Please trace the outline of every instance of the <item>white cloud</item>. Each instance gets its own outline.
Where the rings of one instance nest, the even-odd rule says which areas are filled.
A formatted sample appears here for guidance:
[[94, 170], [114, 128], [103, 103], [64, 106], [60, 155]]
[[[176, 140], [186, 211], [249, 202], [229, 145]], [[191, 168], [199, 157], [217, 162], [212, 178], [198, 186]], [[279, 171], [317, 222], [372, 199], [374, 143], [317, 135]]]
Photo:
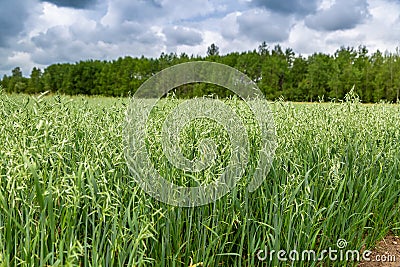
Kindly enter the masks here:
[[382, 50], [389, 49], [393, 51], [395, 47], [400, 45], [400, 2], [396, 1], [370, 0], [370, 7], [371, 19], [359, 28], [358, 31], [363, 32], [366, 36], [365, 41], [368, 46], [375, 49], [379, 48]]
[[208, 46], [212, 43], [218, 45], [222, 54], [237, 51], [255, 50], [262, 41], [268, 41], [270, 48], [279, 42], [284, 47], [292, 47], [297, 53], [308, 54], [315, 52], [333, 52], [341, 46], [357, 46], [365, 43], [371, 52], [377, 49], [394, 51], [400, 40], [400, 2], [393, 0], [304, 0], [298, 1], [262, 0], [222, 0], [217, 2], [206, 0], [194, 0], [189, 3], [185, 0], [92, 0], [63, 2], [59, 0], [2, 0], [0, 4], [0, 21], [3, 26], [0, 30], [0, 76], [11, 71], [16, 66], [20, 66], [27, 76], [33, 66], [43, 67], [50, 64], [61, 62], [72, 62], [88, 59], [111, 60], [125, 55], [156, 57], [163, 52], [168, 53], [172, 52], [199, 55], [205, 55]]

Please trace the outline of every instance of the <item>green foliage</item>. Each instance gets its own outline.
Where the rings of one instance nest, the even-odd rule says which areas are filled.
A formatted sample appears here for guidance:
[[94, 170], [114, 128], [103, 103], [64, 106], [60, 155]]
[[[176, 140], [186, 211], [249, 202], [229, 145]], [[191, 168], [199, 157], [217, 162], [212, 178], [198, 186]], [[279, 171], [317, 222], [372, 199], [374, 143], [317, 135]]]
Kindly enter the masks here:
[[[0, 94], [0, 225], [0, 266], [187, 266], [200, 263], [204, 266], [283, 266], [283, 262], [260, 262], [256, 255], [259, 250], [314, 250], [320, 253], [323, 249], [336, 248], [336, 241], [340, 238], [348, 240], [347, 250], [370, 248], [390, 230], [400, 234], [400, 106], [386, 104], [362, 105], [354, 90], [347, 94], [343, 103], [311, 104], [296, 104], [277, 102], [271, 104], [277, 130], [279, 145], [271, 170], [262, 186], [251, 194], [246, 190], [245, 183], [249, 178], [245, 175], [233, 191], [213, 204], [190, 209], [165, 205], [149, 197], [134, 183], [126, 165], [121, 133], [128, 99], [119, 98], [55, 97]], [[151, 115], [148, 148], [161, 172], [168, 174], [164, 158], [159, 156], [159, 130], [167, 113], [183, 100], [164, 100]], [[185, 155], [197, 156], [196, 146], [202, 136], [225, 142], [226, 136], [220, 133], [222, 129], [196, 119], [181, 132]], [[321, 262], [284, 262], [291, 266], [350, 266], [353, 262], [331, 262], [326, 258]], [[245, 110], [236, 98], [225, 102], [238, 110]], [[222, 158], [217, 167], [225, 164], [225, 147], [219, 146]], [[251, 132], [251, 119], [245, 119], [246, 129]], [[248, 165], [255, 166], [255, 161], [251, 159]]]
[[[134, 94], [143, 82], [156, 73], [168, 67], [184, 62], [204, 60], [226, 64], [243, 72], [256, 82], [268, 99], [274, 100], [283, 98], [292, 101], [341, 101], [347, 92], [354, 86], [362, 102], [378, 102], [382, 100], [388, 102], [397, 102], [400, 96], [400, 53], [398, 49], [393, 53], [377, 51], [371, 54], [365, 46], [360, 46], [356, 49], [349, 47], [341, 47], [333, 55], [318, 53], [305, 57], [301, 55], [296, 55], [292, 49], [288, 48], [284, 50], [278, 45], [271, 49], [264, 41], [256, 50], [239, 53], [235, 52], [220, 56], [218, 46], [211, 44], [208, 48], [206, 57], [171, 54], [162, 53], [159, 58], [133, 58], [128, 56], [111, 61], [101, 61], [97, 60], [81, 61], [74, 64], [67, 63], [51, 65], [42, 71], [37, 68], [33, 69], [29, 78], [23, 77], [19, 67], [13, 68], [11, 76], [5, 75], [0, 82], [7, 93], [38, 93], [46, 91], [55, 92], [70, 95], [86, 95], [125, 96]], [[178, 96], [186, 98], [194, 96], [215, 95], [222, 98], [232, 96], [215, 86], [199, 86], [190, 88], [186, 86]], [[188, 89], [196, 89], [195, 93]]]
[[216, 46], [214, 43], [210, 45], [207, 49], [207, 56], [211, 57], [214, 56], [218, 56], [219, 54], [219, 48], [220, 47]]

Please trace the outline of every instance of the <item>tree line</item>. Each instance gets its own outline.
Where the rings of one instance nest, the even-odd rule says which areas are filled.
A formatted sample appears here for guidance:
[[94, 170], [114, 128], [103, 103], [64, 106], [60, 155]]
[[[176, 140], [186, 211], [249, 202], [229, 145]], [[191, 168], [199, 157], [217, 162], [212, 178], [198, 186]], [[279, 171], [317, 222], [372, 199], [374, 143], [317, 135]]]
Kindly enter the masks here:
[[[63, 94], [74, 95], [80, 94], [89, 95], [120, 96], [132, 95], [144, 81], [161, 70], [173, 65], [186, 62], [204, 60], [216, 62], [228, 65], [241, 71], [250, 77], [259, 87], [268, 99], [273, 100], [281, 98], [292, 101], [333, 101], [343, 99], [353, 86], [355, 91], [363, 102], [377, 102], [381, 101], [398, 102], [400, 85], [400, 53], [397, 48], [395, 53], [377, 51], [370, 54], [366, 46], [352, 47], [340, 47], [334, 54], [316, 53], [309, 56], [296, 55], [291, 48], [282, 49], [280, 45], [270, 48], [264, 41], [256, 50], [244, 52], [235, 52], [224, 55], [219, 55], [219, 48], [214, 44], [208, 47], [206, 57], [190, 56], [183, 53], [179, 55], [174, 53], [168, 54], [163, 53], [157, 58], [138, 57], [134, 58], [129, 56], [111, 61], [90, 60], [73, 63], [52, 64], [43, 70], [34, 67], [29, 77], [24, 77], [19, 67], [14, 68], [10, 75], [4, 75], [0, 82], [3, 91], [10, 93], [25, 93], [32, 94], [47, 91]], [[187, 97], [200, 96], [205, 94], [223, 97], [229, 96], [231, 93], [216, 86], [198, 85], [192, 87], [184, 86], [176, 91], [179, 97]]]

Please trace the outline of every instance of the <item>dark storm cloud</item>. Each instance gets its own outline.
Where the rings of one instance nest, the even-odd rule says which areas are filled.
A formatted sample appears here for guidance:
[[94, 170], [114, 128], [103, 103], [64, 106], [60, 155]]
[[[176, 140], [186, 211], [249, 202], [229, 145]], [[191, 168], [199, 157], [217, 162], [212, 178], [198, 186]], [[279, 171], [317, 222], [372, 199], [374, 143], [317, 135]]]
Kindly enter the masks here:
[[16, 36], [24, 29], [24, 25], [25, 19], [28, 16], [29, 12], [30, 1], [18, 0], [13, 1], [0, 1], [0, 46], [2, 47], [7, 46], [8, 42], [11, 38]]
[[125, 21], [117, 25], [105, 26], [100, 23], [96, 23], [93, 25], [88, 25], [84, 27], [78, 23], [73, 24], [68, 28], [73, 38], [76, 39], [81, 40], [87, 43], [91, 43], [95, 42], [100, 41], [111, 43], [117, 43], [126, 41], [135, 40], [144, 33], [149, 31], [149, 27], [146, 25], [141, 25], [140, 23], [132, 21]]
[[163, 25], [169, 25], [176, 22], [182, 23], [186, 20], [193, 21], [199, 21], [208, 18], [208, 16], [217, 12], [216, 7], [217, 4], [207, 0], [191, 0], [190, 3], [186, 0], [113, 0], [109, 2], [107, 14], [104, 19], [105, 22], [118, 23], [126, 20], [129, 21], [136, 21], [142, 24]]
[[366, 0], [349, 1], [347, 0], [337, 0], [330, 8], [321, 11], [313, 15], [308, 16], [305, 20], [305, 25], [312, 29], [326, 31], [333, 31], [351, 29], [360, 24], [364, 22], [370, 15], [368, 8], [368, 4]]
[[44, 33], [41, 33], [31, 39], [35, 46], [42, 49], [48, 49], [55, 46], [63, 46], [65, 41], [68, 41], [69, 30], [68, 27], [62, 26], [56, 26], [58, 27], [53, 27], [49, 29]]
[[125, 21], [138, 21], [142, 23], [156, 20], [164, 17], [169, 11], [163, 9], [160, 2], [154, 0], [150, 1], [146, 0], [135, 0], [131, 1], [121, 0], [114, 0], [109, 3], [109, 11], [108, 15], [113, 17], [118, 20], [119, 23]]
[[318, 8], [319, 0], [253, 0], [252, 3], [258, 7], [262, 7], [275, 12], [283, 14], [293, 14], [306, 15], [314, 12]]
[[[82, 59], [107, 58], [110, 53], [116, 57], [120, 56], [121, 50], [125, 53], [130, 51], [143, 53], [147, 51], [149, 46], [154, 47], [158, 44], [162, 43], [162, 37], [153, 32], [147, 27], [134, 22], [126, 21], [117, 27], [102, 25], [93, 21], [82, 22], [73, 24], [69, 26], [63, 25], [55, 26], [50, 28], [45, 32], [39, 33], [30, 39], [37, 49], [32, 54], [32, 60], [40, 64], [45, 65], [51, 64], [55, 62], [70, 62], [78, 61]], [[134, 54], [139, 56], [141, 54]]]
[[167, 39], [167, 43], [170, 45], [186, 45], [193, 46], [201, 43], [203, 40], [202, 36], [200, 32], [182, 27], [167, 27], [163, 29], [163, 33], [164, 33]]
[[42, 2], [46, 2], [54, 4], [60, 7], [67, 7], [79, 9], [82, 9], [90, 7], [96, 4], [97, 0], [45, 0], [39, 0]]
[[279, 42], [285, 41], [289, 36], [292, 20], [292, 19], [278, 14], [266, 12], [259, 12], [251, 11], [242, 13], [241, 15], [237, 17], [237, 22], [239, 26], [239, 33], [246, 36], [252, 40], [256, 41]]

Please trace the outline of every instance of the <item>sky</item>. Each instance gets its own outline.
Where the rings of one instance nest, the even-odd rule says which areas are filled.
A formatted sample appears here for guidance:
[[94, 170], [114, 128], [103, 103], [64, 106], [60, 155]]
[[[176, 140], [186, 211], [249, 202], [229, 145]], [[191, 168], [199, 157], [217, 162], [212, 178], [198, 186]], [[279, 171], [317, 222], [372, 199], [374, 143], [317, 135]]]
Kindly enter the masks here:
[[217, 0], [46, 0], [0, 0], [0, 75], [10, 75], [13, 68], [19, 66], [25, 75], [29, 75], [34, 66], [42, 69], [51, 64], [93, 59], [111, 60], [126, 56], [134, 56], [158, 57], [162, 52], [205, 56], [208, 46], [214, 43], [219, 47], [221, 55], [236, 51], [246, 51], [256, 49], [264, 41], [272, 48], [278, 43], [284, 48], [291, 47], [297, 54], [308, 55], [316, 52], [333, 53], [341, 46], [357, 47], [364, 44], [372, 52], [378, 50], [395, 52], [400, 43], [400, 0]]

